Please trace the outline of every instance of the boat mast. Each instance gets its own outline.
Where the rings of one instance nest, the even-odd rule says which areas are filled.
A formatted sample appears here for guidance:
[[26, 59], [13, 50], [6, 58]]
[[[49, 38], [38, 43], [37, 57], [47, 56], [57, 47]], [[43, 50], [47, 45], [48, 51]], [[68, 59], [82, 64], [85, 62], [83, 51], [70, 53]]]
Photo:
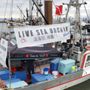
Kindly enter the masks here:
[[[42, 0], [37, 0], [37, 3], [36, 1], [38, 8], [39, 6], [40, 11], [41, 9], [41, 8], [43, 5], [41, 1]], [[39, 17], [39, 13], [37, 9], [37, 17]]]
[[32, 14], [32, 9], [33, 5], [32, 0], [29, 0], [29, 15], [31, 18]]
[[66, 20], [64, 21], [67, 21], [68, 14], [70, 10], [71, 5], [72, 6], [76, 8], [75, 19], [75, 28], [76, 26], [75, 30], [76, 28], [79, 32], [80, 28], [80, 25], [81, 27], [80, 22], [80, 9], [81, 5], [86, 4], [85, 2], [83, 3], [79, 3], [79, 0], [70, 0], [69, 4], [65, 3], [63, 3], [63, 5], [67, 5], [68, 7], [68, 9], [66, 15]]
[[29, 24], [32, 24], [32, 11], [33, 5], [32, 0], [29, 0], [29, 9], [30, 10], [26, 9], [27, 19], [29, 22]]
[[[39, 1], [38, 0], [36, 1], [37, 5], [39, 5]], [[38, 12], [38, 9], [36, 15], [37, 13], [37, 18], [39, 13]]]
[[[75, 7], [76, 8], [75, 19], [74, 25], [75, 24], [74, 38], [75, 39], [76, 35], [75, 37], [76, 33], [79, 33], [80, 34], [80, 38], [78, 39], [81, 39], [81, 47], [83, 47], [83, 43], [82, 34], [81, 30], [82, 32], [82, 30], [80, 18], [80, 9], [81, 5], [87, 4], [85, 3], [87, 2], [79, 3], [79, 0], [70, 0], [69, 4], [65, 3], [63, 3], [63, 5], [67, 5], [68, 7], [68, 9], [66, 15], [66, 20], [64, 21], [67, 21], [68, 14], [71, 6]], [[74, 42], [75, 44], [75, 41]]]

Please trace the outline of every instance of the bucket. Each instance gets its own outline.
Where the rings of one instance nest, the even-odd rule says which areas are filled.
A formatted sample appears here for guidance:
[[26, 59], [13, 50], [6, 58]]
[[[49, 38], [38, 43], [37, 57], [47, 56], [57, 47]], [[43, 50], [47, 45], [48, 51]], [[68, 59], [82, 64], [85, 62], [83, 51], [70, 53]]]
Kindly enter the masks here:
[[58, 73], [59, 75], [58, 71], [52, 71], [52, 73], [55, 79], [56, 77], [57, 79]]
[[49, 69], [48, 68], [44, 68], [43, 70], [43, 74], [47, 75], [49, 73]]

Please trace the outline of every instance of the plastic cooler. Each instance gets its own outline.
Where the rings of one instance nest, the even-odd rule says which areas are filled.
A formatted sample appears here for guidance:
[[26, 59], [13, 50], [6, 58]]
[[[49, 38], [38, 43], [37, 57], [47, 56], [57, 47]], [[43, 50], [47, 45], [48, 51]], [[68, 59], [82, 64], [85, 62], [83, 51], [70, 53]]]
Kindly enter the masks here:
[[63, 60], [59, 62], [58, 71], [63, 74], [65, 74], [71, 72], [71, 69], [74, 64], [75, 66], [75, 60], [69, 59], [65, 59], [67, 60]]
[[58, 70], [58, 66], [60, 59], [61, 58], [56, 58], [50, 62], [50, 70], [53, 71], [57, 71]]

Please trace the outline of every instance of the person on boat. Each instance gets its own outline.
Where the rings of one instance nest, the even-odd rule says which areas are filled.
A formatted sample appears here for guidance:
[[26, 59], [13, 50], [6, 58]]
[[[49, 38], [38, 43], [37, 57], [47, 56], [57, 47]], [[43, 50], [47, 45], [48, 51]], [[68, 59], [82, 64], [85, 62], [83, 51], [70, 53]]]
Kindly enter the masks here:
[[25, 60], [24, 63], [24, 67], [26, 70], [29, 76], [30, 77], [32, 76], [30, 75], [35, 73], [34, 66], [34, 61], [36, 60]]
[[[32, 73], [33, 75], [35, 71], [34, 68], [34, 60], [24, 60], [26, 61], [22, 61], [22, 65], [20, 66], [24, 69], [22, 70], [26, 70], [30, 78]], [[8, 61], [8, 58], [6, 58], [6, 64], [9, 69]], [[14, 71], [16, 71], [15, 69]]]

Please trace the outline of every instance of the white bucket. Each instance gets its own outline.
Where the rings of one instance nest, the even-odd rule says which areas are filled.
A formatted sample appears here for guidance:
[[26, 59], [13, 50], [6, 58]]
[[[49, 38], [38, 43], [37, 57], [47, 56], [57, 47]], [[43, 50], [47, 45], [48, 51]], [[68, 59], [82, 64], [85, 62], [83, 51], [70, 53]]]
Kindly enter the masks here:
[[43, 72], [45, 75], [49, 74], [49, 69], [48, 68], [44, 68], [43, 71]]
[[57, 78], [58, 74], [59, 74], [58, 71], [52, 71], [52, 73], [54, 76], [54, 78]]

